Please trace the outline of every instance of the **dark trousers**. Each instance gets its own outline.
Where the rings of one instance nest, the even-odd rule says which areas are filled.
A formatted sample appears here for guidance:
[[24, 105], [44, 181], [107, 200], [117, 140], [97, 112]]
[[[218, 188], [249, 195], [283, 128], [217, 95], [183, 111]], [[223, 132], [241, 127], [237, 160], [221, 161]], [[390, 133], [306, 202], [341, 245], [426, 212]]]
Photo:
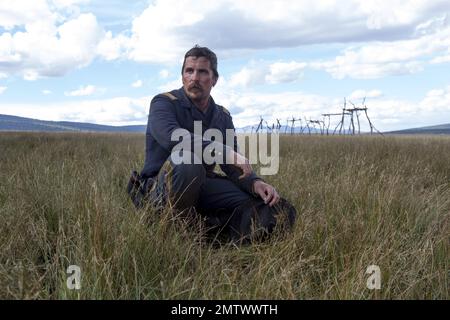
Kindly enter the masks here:
[[227, 178], [207, 171], [202, 164], [175, 164], [170, 157], [164, 164], [156, 177], [147, 181], [148, 186], [146, 187], [148, 199], [154, 204], [162, 208], [166, 206], [185, 212], [191, 212], [190, 208], [195, 207], [197, 212], [205, 219], [206, 225], [214, 230], [218, 227], [220, 231], [226, 230], [233, 241], [241, 243], [249, 242], [258, 238], [263, 239], [272, 232], [280, 216], [285, 216], [282, 224], [287, 228], [291, 228], [295, 221], [296, 211], [294, 207], [282, 198], [277, 205], [270, 207], [260, 199], [242, 190], [235, 184]]
[[150, 185], [149, 198], [154, 201], [163, 205], [167, 205], [178, 210], [183, 210], [194, 207], [204, 212], [213, 211], [220, 209], [232, 210], [244, 202], [254, 197], [242, 190], [235, 184], [226, 177], [221, 176], [212, 172], [207, 172], [202, 164], [175, 164], [169, 156], [164, 164], [155, 178], [149, 181]]

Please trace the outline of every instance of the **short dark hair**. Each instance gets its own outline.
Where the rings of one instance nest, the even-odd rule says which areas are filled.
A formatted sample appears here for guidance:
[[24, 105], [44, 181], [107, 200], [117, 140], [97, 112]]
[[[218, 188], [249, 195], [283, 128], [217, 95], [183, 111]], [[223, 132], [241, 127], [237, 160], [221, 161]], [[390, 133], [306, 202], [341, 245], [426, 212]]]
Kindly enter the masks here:
[[181, 73], [183, 74], [186, 59], [189, 57], [204, 57], [210, 62], [210, 66], [213, 72], [215, 77], [218, 79], [219, 75], [217, 69], [217, 57], [215, 53], [208, 48], [206, 47], [201, 47], [197, 44], [186, 53], [184, 59]]

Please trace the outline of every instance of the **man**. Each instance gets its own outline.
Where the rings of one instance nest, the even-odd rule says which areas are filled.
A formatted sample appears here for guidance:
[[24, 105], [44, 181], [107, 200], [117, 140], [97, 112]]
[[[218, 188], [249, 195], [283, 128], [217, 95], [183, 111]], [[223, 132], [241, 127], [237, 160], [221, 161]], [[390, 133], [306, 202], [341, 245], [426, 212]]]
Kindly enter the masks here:
[[[252, 225], [255, 219], [255, 213], [250, 210], [256, 206], [265, 207], [267, 217], [259, 218], [259, 227], [266, 232], [272, 230], [276, 222], [274, 209], [280, 201], [280, 196], [274, 187], [266, 183], [254, 173], [248, 160], [237, 152], [237, 145], [235, 136], [232, 147], [203, 138], [203, 133], [210, 128], [218, 129], [225, 138], [227, 129], [234, 129], [232, 118], [226, 109], [216, 104], [210, 94], [212, 88], [216, 85], [219, 75], [217, 69], [217, 57], [211, 50], [205, 47], [195, 46], [186, 53], [182, 69], [183, 88], [155, 96], [151, 103], [146, 134], [146, 152], [144, 168], [141, 172], [141, 178], [145, 181], [143, 189], [146, 198], [155, 203], [173, 208], [179, 211], [195, 208], [204, 216], [211, 226], [223, 228], [229, 226], [233, 238], [238, 241], [250, 236]], [[207, 164], [202, 157], [206, 149], [214, 143], [214, 156], [221, 157], [220, 166], [226, 177], [213, 172], [215, 164]], [[175, 132], [182, 132], [180, 137], [189, 141], [192, 149], [186, 150], [177, 148], [179, 141], [172, 138]], [[194, 129], [194, 121], [201, 121], [201, 136]], [[195, 143], [201, 147], [200, 152], [193, 151]], [[180, 153], [185, 161], [179, 162]], [[256, 204], [258, 198], [260, 203]]]

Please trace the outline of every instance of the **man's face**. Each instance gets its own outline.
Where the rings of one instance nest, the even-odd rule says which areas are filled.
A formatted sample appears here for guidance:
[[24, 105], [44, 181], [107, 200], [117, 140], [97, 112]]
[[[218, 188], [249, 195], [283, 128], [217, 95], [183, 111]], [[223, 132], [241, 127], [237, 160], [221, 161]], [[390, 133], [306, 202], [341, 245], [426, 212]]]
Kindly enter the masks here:
[[210, 93], [212, 88], [216, 83], [217, 79], [214, 75], [213, 71], [210, 67], [210, 62], [204, 57], [187, 57], [185, 61], [182, 77], [183, 85], [185, 91], [191, 100], [196, 101], [201, 101], [209, 98]]

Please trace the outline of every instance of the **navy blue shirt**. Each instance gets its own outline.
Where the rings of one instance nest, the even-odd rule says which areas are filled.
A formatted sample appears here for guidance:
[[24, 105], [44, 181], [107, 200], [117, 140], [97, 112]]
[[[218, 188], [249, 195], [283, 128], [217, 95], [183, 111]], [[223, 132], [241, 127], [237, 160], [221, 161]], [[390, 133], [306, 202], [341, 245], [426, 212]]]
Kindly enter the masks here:
[[[234, 127], [231, 116], [227, 110], [221, 106], [216, 104], [211, 96], [208, 107], [205, 113], [199, 110], [186, 95], [183, 88], [171, 91], [170, 94], [177, 99], [172, 99], [168, 96], [164, 94], [160, 94], [154, 97], [151, 102], [146, 133], [146, 146], [145, 163], [140, 175], [144, 178], [155, 177], [164, 163], [170, 156], [173, 149], [180, 141], [171, 141], [172, 132], [178, 129], [182, 128], [187, 130], [189, 136], [183, 137], [191, 139], [192, 146], [195, 142], [201, 144], [203, 150], [213, 142], [194, 134], [194, 121], [202, 121], [202, 135], [207, 129], [214, 128], [220, 130], [225, 142], [226, 130], [231, 128], [234, 133]], [[253, 181], [260, 179], [254, 172], [248, 177], [241, 179], [237, 179], [242, 173], [240, 169], [230, 164], [226, 164], [224, 160], [220, 165], [221, 169], [228, 177], [232, 181], [242, 189], [252, 194]], [[235, 136], [232, 148], [237, 152], [237, 141]], [[214, 166], [204, 164], [206, 170], [213, 170]], [[226, 154], [224, 145], [224, 150], [223, 154]]]

